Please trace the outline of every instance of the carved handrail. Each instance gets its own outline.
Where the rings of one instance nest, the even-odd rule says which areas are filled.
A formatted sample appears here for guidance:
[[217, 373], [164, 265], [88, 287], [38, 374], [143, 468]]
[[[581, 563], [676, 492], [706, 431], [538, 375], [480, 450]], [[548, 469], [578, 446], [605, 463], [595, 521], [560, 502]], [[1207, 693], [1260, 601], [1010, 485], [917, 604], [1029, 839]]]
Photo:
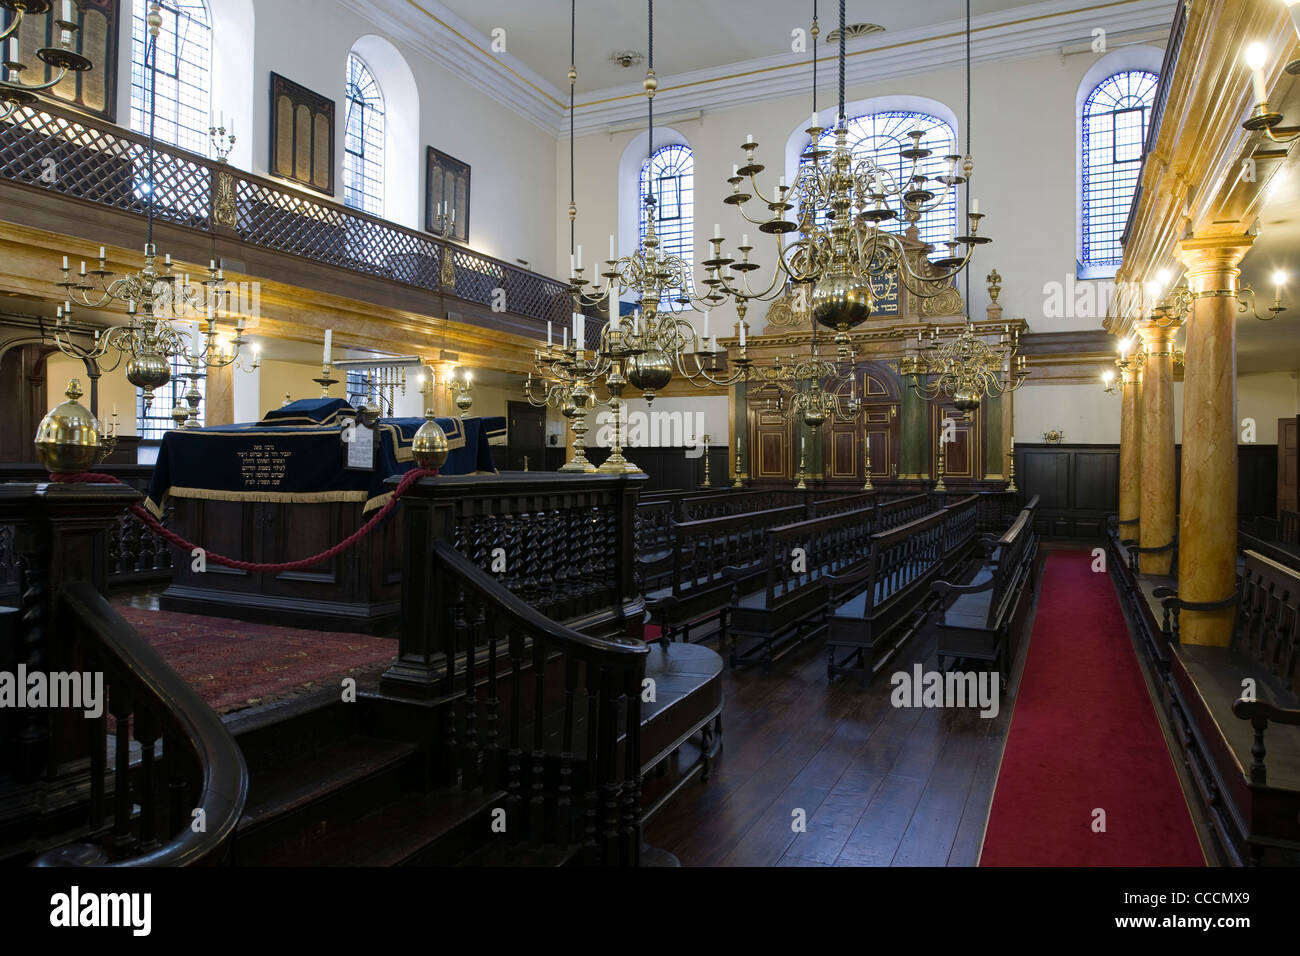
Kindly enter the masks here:
[[[253, 244], [432, 291], [441, 291], [471, 302], [493, 307], [496, 289], [506, 289], [506, 310], [543, 321], [556, 309], [567, 314], [568, 284], [431, 234], [410, 229], [322, 197], [170, 145], [155, 146], [155, 216], [160, 220], [208, 234], [231, 236]], [[52, 104], [21, 108], [0, 127], [0, 178], [144, 216], [147, 210], [146, 193], [139, 186], [149, 167], [147, 137]]]
[[[640, 703], [648, 647], [641, 641], [620, 636], [600, 637], [582, 633], [550, 619], [510, 591], [444, 539], [431, 544], [450, 632], [449, 653], [466, 653], [462, 690], [441, 751], [449, 785], [505, 791], [506, 832], [511, 842], [568, 846], [577, 841], [589, 864], [634, 866], [639, 864], [642, 832]], [[559, 695], [563, 709], [561, 740], [548, 746], [547, 718]], [[579, 694], [585, 698], [585, 760], [575, 750], [575, 729], [582, 721]], [[532, 683], [531, 700], [525, 703], [525, 684]], [[531, 728], [532, 746], [528, 750], [525, 735]]]
[[[80, 582], [69, 585], [60, 599], [75, 628], [74, 636], [88, 669], [104, 671], [108, 700], [107, 711], [114, 719], [116, 740], [112, 828], [104, 832], [107, 765], [107, 715], [94, 719], [91, 758], [91, 837], [99, 842], [73, 844], [47, 852], [34, 862], [41, 866], [182, 866], [222, 861], [248, 798], [249, 775], [242, 753], [220, 718], [120, 616], [90, 583]], [[139, 764], [133, 771], [130, 758], [132, 735], [142, 750]], [[161, 791], [170, 796], [168, 811], [161, 815], [154, 804]], [[160, 757], [155, 750], [160, 737], [165, 743]], [[190, 799], [189, 787], [196, 787], [195, 799]]]

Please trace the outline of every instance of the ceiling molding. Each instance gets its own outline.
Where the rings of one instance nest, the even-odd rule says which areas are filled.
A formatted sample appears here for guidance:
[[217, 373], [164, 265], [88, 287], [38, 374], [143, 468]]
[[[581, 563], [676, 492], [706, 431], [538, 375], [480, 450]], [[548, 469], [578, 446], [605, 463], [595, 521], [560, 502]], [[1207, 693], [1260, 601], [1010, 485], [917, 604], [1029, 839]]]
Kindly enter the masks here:
[[[511, 54], [491, 52], [492, 41], [436, 0], [337, 0], [475, 88], [557, 138], [568, 134], [568, 90], [555, 86]], [[1093, 29], [1103, 24], [1109, 36], [1123, 37], [1141, 31], [1168, 31], [1175, 5], [1171, 0], [1048, 0], [972, 18], [972, 60], [980, 64], [1055, 54], [1091, 38]], [[760, 101], [810, 94], [810, 65], [806, 54], [760, 58], [660, 78], [655, 108], [669, 112], [728, 109]], [[849, 87], [963, 66], [965, 59], [964, 20], [952, 20], [922, 28], [874, 35], [854, 43], [846, 58], [846, 83]], [[645, 117], [645, 100], [639, 77], [635, 83], [581, 94], [575, 111], [574, 128], [576, 134], [600, 133]], [[833, 68], [818, 95], [828, 100], [834, 96]], [[823, 44], [822, 65], [834, 68], [837, 53]]]

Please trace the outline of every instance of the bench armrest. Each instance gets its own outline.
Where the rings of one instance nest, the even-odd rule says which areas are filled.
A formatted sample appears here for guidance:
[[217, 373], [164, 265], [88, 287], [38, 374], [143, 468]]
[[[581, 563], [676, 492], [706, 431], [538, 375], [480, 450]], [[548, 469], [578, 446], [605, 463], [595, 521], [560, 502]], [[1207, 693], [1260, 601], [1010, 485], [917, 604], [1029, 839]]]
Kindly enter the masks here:
[[1251, 750], [1253, 760], [1249, 771], [1251, 783], [1263, 785], [1267, 783], [1267, 774], [1265, 764], [1266, 749], [1264, 742], [1264, 733], [1269, 721], [1281, 724], [1300, 726], [1300, 709], [1282, 708], [1263, 700], [1250, 700], [1242, 698], [1235, 701], [1232, 706], [1233, 715], [1250, 721], [1254, 730], [1254, 741]]
[[950, 594], [963, 594], [978, 593], [994, 588], [995, 577], [991, 576], [984, 582], [977, 585], [959, 585], [944, 581], [931, 582], [931, 590], [941, 597]]

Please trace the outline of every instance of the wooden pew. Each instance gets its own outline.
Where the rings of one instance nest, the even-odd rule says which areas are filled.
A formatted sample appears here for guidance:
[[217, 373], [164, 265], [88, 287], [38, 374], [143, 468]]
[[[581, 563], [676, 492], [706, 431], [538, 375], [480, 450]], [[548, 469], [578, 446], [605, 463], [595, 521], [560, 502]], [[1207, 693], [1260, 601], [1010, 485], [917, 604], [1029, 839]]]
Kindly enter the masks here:
[[[1224, 601], [1192, 603], [1170, 594], [1161, 603], [1172, 616], [1170, 631], [1171, 722], [1183, 750], [1183, 756], [1222, 848], [1233, 864], [1300, 863], [1300, 572], [1253, 551], [1246, 551], [1236, 592]], [[1232, 643], [1226, 647], [1185, 645], [1178, 643], [1180, 612], [1234, 608]], [[1246, 680], [1253, 681], [1255, 700], [1242, 699]]]
[[805, 493], [791, 489], [767, 489], [750, 491], [737, 490], [725, 495], [712, 495], [685, 497], [678, 502], [677, 520], [686, 522], [760, 511], [806, 503]]
[[[733, 667], [760, 657], [765, 669], [812, 633], [802, 633], [806, 624], [825, 619], [829, 609], [825, 587], [827, 574], [846, 574], [861, 567], [870, 555], [872, 534], [909, 518], [917, 508], [924, 509], [927, 495], [917, 495], [890, 503], [802, 521], [769, 530], [766, 537], [766, 559], [761, 588], [751, 588], [752, 568], [728, 568], [734, 587], [720, 637], [723, 643], [730, 637], [730, 662]], [[753, 641], [742, 651], [738, 643], [743, 640]], [[795, 561], [796, 548], [802, 550], [803, 560]]]
[[[827, 575], [828, 602], [832, 608], [827, 638], [828, 680], [842, 674], [856, 673], [862, 685], [890, 659], [915, 630], [930, 604], [930, 584], [941, 574], [954, 574], [976, 537], [978, 496], [969, 496], [928, 515], [873, 535], [867, 567], [850, 575]], [[907, 622], [912, 622], [883, 654], [875, 653], [883, 639]]]
[[944, 581], [933, 582], [932, 589], [942, 599], [954, 597], [945, 603], [939, 616], [937, 653], [942, 667], [946, 657], [949, 665], [959, 660], [984, 661], [997, 664], [1005, 684], [1018, 633], [1031, 604], [1037, 551], [1037, 536], [1032, 525], [1038, 500], [1037, 494], [999, 538], [983, 537], [988, 557], [971, 582], [963, 585]]
[[683, 640], [690, 640], [690, 627], [710, 621], [726, 609], [734, 582], [724, 569], [736, 569], [743, 581], [763, 574], [767, 529], [802, 519], [805, 511], [802, 503], [755, 512], [677, 523], [672, 526], [673, 544], [666, 557], [653, 564], [644, 564], [643, 579], [657, 582], [653, 589], [647, 585], [646, 601], [651, 621], [662, 627], [662, 640], [669, 641], [679, 634]]

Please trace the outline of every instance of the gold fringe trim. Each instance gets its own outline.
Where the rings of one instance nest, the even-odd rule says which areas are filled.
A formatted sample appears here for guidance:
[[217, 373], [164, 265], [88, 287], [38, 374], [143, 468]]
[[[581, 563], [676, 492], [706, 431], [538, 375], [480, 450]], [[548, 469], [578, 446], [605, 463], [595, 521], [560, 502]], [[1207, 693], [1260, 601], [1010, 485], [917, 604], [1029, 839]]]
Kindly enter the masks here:
[[230, 491], [173, 486], [168, 489], [167, 497], [204, 500], [305, 503], [365, 501], [368, 493], [363, 490], [342, 490], [300, 493], [265, 491]]

